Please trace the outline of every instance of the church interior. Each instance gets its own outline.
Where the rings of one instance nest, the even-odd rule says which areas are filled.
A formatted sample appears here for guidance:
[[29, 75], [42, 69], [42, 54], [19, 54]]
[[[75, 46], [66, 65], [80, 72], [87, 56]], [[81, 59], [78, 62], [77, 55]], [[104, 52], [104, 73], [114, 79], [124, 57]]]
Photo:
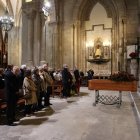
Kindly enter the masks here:
[[[96, 104], [96, 99], [99, 93], [99, 89], [93, 90], [89, 90], [87, 84], [80, 87], [80, 95], [71, 97], [66, 99], [62, 99], [58, 96], [51, 97], [51, 101], [53, 105], [35, 114], [35, 116], [22, 118], [17, 126], [11, 127], [0, 124], [0, 139], [3, 140], [59, 140], [115, 140], [140, 140], [140, 0], [0, 0], [0, 67], [5, 68], [9, 65], [17, 65], [15, 66], [27, 65], [28, 67], [41, 66], [47, 63], [52, 70], [63, 69], [63, 65], [67, 64], [70, 70], [73, 70], [75, 66], [86, 75], [88, 70], [94, 70], [94, 79], [101, 80], [106, 80], [113, 74], [119, 72], [126, 72], [134, 76], [137, 82], [136, 91], [129, 92], [125, 90], [111, 91], [101, 90], [100, 92], [104, 95], [112, 95], [118, 96], [118, 91], [119, 91], [119, 98], [123, 98], [119, 108], [114, 105]], [[0, 113], [0, 118], [4, 115]], [[95, 104], [93, 103], [95, 99]]]

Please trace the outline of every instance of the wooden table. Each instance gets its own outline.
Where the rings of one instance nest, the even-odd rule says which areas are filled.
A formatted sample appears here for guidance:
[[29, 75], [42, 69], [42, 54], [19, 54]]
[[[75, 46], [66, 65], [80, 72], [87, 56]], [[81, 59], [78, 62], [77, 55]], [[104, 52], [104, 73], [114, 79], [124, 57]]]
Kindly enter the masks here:
[[[88, 89], [91, 90], [95, 90], [95, 102], [93, 104], [95, 107], [97, 103], [100, 103], [108, 105], [117, 104], [119, 108], [120, 107], [122, 102], [122, 91], [127, 91], [136, 92], [137, 90], [137, 83], [136, 81], [128, 82], [118, 82], [117, 80], [117, 82], [109, 80], [99, 79], [101, 80], [97, 79], [92, 79], [94, 80], [89, 80], [88, 83]], [[99, 90], [106, 90], [119, 91], [119, 95], [118, 97], [116, 96], [101, 95], [99, 94]]]

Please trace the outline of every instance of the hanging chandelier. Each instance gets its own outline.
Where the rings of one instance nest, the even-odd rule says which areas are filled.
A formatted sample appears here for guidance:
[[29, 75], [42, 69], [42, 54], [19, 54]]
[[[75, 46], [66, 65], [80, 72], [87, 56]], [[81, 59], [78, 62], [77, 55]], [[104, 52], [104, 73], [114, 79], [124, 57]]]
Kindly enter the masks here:
[[13, 20], [12, 16], [10, 16], [6, 8], [5, 15], [1, 16], [0, 19], [0, 26], [3, 31], [7, 31], [11, 30], [14, 24], [14, 18]]

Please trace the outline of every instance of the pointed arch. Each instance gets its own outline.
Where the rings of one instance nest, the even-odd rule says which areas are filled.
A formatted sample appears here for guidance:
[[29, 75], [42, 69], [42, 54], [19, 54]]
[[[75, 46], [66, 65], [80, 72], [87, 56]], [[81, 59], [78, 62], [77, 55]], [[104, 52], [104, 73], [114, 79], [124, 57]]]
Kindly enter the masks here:
[[14, 16], [13, 8], [10, 0], [6, 0], [8, 11], [10, 14], [10, 15]]
[[4, 8], [3, 9], [7, 6], [2, 2], [4, 1], [0, 1], [0, 8]]
[[112, 18], [117, 16], [117, 12], [118, 12], [117, 8], [114, 2], [112, 2], [112, 0], [105, 1], [103, 0], [83, 0], [80, 6], [80, 9], [78, 14], [78, 18], [80, 21], [84, 21], [89, 20], [90, 14], [93, 8], [98, 2], [106, 9], [107, 15], [109, 18]]

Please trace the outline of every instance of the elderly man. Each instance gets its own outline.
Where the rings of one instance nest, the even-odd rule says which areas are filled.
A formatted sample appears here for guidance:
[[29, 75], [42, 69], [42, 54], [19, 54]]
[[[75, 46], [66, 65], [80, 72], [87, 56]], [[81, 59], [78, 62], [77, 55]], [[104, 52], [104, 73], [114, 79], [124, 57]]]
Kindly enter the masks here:
[[63, 92], [63, 97], [66, 98], [70, 96], [70, 93], [72, 81], [72, 76], [70, 72], [67, 64], [65, 64], [63, 65], [62, 76], [62, 80], [63, 90], [62, 94]]
[[5, 73], [5, 87], [6, 91], [7, 107], [7, 124], [11, 126], [12, 126], [16, 125], [12, 122], [16, 121], [15, 115], [16, 107], [17, 96], [16, 93], [19, 89], [18, 79], [17, 77], [20, 71], [19, 67], [17, 66], [13, 66], [12, 70], [7, 70]]
[[44, 76], [44, 77], [46, 88], [47, 93], [46, 91], [45, 102], [45, 104], [43, 105], [47, 106], [52, 105], [50, 102], [50, 95], [52, 94], [52, 90], [53, 80], [48, 70], [48, 64], [44, 64], [43, 66], [44, 74], [43, 72]]

